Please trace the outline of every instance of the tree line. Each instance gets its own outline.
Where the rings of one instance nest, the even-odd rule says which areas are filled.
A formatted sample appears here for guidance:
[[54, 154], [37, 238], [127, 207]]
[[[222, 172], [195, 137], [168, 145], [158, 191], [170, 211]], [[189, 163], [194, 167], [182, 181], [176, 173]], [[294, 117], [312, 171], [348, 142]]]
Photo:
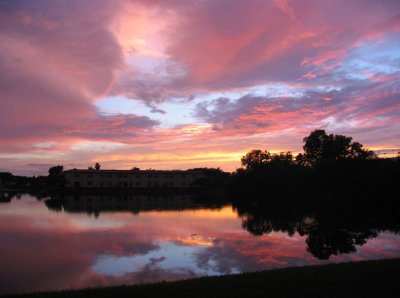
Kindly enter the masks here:
[[266, 150], [252, 150], [242, 157], [241, 162], [244, 169], [246, 171], [256, 170], [264, 167], [276, 164], [281, 165], [295, 165], [313, 167], [317, 167], [342, 160], [347, 160], [351, 159], [364, 160], [375, 159], [377, 158], [376, 154], [372, 151], [364, 148], [362, 144], [358, 142], [353, 142], [351, 137], [340, 135], [330, 134], [326, 134], [325, 130], [315, 130], [308, 136], [303, 139], [304, 144], [303, 148], [304, 152], [299, 154], [295, 157], [290, 151], [277, 154], [272, 154]]
[[386, 195], [400, 195], [398, 184], [400, 176], [400, 158], [386, 159], [378, 158], [374, 152], [366, 148], [360, 143], [355, 141], [350, 137], [342, 135], [328, 134], [323, 130], [315, 130], [303, 139], [303, 152], [295, 156], [290, 152], [282, 152], [274, 155], [267, 150], [253, 150], [247, 153], [241, 160], [242, 167], [234, 172], [228, 186], [230, 193], [235, 196], [244, 196], [254, 194], [284, 194], [315, 197], [316, 194], [335, 193], [342, 197], [346, 195], [366, 195], [370, 196], [375, 194]]
[[[295, 156], [290, 151], [273, 154], [266, 150], [253, 150], [244, 155], [241, 159], [242, 167], [231, 173], [227, 173], [218, 168], [195, 168], [190, 170], [203, 171], [205, 175], [196, 185], [202, 188], [208, 188], [224, 190], [232, 197], [248, 197], [255, 193], [258, 198], [264, 195], [282, 195], [307, 196], [314, 197], [319, 194], [330, 193], [336, 194], [340, 197], [352, 195], [357, 196], [377, 194], [392, 197], [400, 196], [400, 190], [398, 186], [400, 175], [400, 158], [386, 159], [378, 158], [374, 152], [367, 149], [360, 143], [347, 136], [334, 134], [328, 134], [323, 130], [315, 130], [303, 139], [303, 151]], [[48, 176], [29, 177], [21, 176], [15, 176], [9, 173], [0, 173], [0, 187], [16, 188], [20, 187], [35, 188], [47, 187], [54, 188], [62, 188], [65, 182], [62, 165], [57, 165], [49, 168]], [[94, 167], [90, 166], [89, 170], [98, 171], [101, 167], [100, 163], [95, 163]], [[131, 170], [140, 170], [135, 167]]]

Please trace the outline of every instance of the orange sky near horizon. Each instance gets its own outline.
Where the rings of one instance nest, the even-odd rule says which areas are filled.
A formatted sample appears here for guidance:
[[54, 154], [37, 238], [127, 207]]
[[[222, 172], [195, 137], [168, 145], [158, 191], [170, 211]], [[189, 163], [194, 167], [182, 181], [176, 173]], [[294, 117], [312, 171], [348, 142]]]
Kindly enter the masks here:
[[232, 171], [240, 167], [240, 157], [252, 149], [301, 152], [303, 138], [316, 129], [349, 136], [386, 157], [400, 150], [400, 4], [396, 1], [267, 0], [167, 1], [121, 0], [111, 2], [102, 0], [66, 2], [58, 1], [16, 1], [0, 2], [0, 171], [31, 175], [46, 174], [50, 166], [61, 164], [66, 168], [85, 168], [99, 161], [104, 168], [125, 169], [133, 167], [163, 169], [182, 169], [207, 166]]

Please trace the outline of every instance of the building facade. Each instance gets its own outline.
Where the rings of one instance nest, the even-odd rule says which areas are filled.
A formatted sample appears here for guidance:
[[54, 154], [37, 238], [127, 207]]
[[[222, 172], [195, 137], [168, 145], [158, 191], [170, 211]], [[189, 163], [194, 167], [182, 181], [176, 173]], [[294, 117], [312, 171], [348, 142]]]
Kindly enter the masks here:
[[204, 173], [200, 171], [190, 171], [172, 170], [168, 171], [158, 170], [86, 170], [74, 169], [65, 171], [64, 174], [67, 188], [149, 188], [165, 187], [170, 188], [182, 188], [195, 187], [198, 179], [204, 178]]

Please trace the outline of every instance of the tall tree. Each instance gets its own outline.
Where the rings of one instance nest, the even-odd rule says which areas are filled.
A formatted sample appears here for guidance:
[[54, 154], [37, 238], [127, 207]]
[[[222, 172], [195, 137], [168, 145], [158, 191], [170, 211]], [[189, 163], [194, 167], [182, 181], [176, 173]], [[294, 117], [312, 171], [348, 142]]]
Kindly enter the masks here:
[[364, 148], [362, 144], [358, 142], [352, 142], [352, 138], [342, 135], [326, 134], [325, 130], [316, 130], [311, 132], [309, 136], [303, 139], [304, 143], [303, 150], [304, 148], [304, 155], [302, 156], [308, 165], [315, 166], [320, 165], [330, 161], [353, 158], [366, 159], [376, 158], [376, 156], [374, 152]]
[[63, 166], [62, 165], [58, 165], [56, 166], [50, 167], [48, 171], [50, 177], [51, 176], [57, 176], [61, 175], [61, 174], [63, 170]]
[[249, 152], [244, 156], [241, 159], [242, 166], [247, 170], [253, 170], [258, 168], [266, 164], [271, 161], [271, 154], [266, 150], [253, 150]]

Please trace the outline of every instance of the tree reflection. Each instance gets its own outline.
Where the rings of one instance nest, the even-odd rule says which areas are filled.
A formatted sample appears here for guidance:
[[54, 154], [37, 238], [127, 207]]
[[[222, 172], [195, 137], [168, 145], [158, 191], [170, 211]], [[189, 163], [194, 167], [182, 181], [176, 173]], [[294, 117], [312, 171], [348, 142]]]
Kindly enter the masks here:
[[1, 192], [0, 190], [0, 203], [7, 203], [11, 202], [12, 198], [16, 195], [14, 193], [8, 192]]
[[[232, 205], [242, 221], [242, 227], [253, 235], [258, 236], [275, 232], [283, 232], [290, 236], [297, 234], [306, 238], [307, 251], [319, 259], [328, 259], [333, 256], [355, 252], [359, 246], [363, 245], [370, 239], [377, 237], [379, 233], [386, 231], [394, 233], [400, 233], [400, 209], [396, 200], [379, 199], [366, 197], [360, 198], [316, 197], [307, 197], [299, 198], [274, 196], [270, 197], [254, 198], [250, 200], [240, 199], [232, 200]], [[42, 200], [50, 211], [57, 211], [85, 213], [96, 218], [104, 212], [113, 212], [126, 211], [136, 214], [146, 211], [153, 211], [168, 210], [172, 211], [202, 209], [200, 208], [218, 209], [227, 205], [228, 201], [222, 198], [187, 195], [109, 195], [87, 194], [83, 195], [37, 194], [38, 200]], [[0, 201], [9, 202], [18, 195], [9, 193], [0, 195]]]
[[328, 259], [332, 256], [356, 252], [358, 246], [364, 245], [368, 240], [378, 236], [379, 232], [388, 231], [395, 233], [400, 233], [400, 222], [399, 209], [389, 205], [379, 205], [375, 206], [365, 205], [355, 205], [327, 204], [323, 207], [314, 200], [301, 200], [302, 205], [289, 207], [288, 202], [297, 202], [292, 199], [288, 200], [275, 198], [260, 200], [256, 204], [254, 199], [251, 204], [241, 201], [234, 201], [233, 205], [242, 220], [242, 227], [254, 235], [258, 236], [275, 232], [283, 232], [291, 236], [297, 233], [302, 236], [306, 236], [307, 251], [319, 259]]
[[356, 232], [347, 230], [324, 230], [324, 228], [317, 228], [309, 233], [306, 242], [308, 247], [307, 250], [313, 255], [319, 259], [329, 259], [332, 255], [336, 255], [348, 253], [356, 252], [356, 246], [361, 246], [365, 244], [368, 239], [376, 237], [379, 234], [373, 230], [368, 230]]

